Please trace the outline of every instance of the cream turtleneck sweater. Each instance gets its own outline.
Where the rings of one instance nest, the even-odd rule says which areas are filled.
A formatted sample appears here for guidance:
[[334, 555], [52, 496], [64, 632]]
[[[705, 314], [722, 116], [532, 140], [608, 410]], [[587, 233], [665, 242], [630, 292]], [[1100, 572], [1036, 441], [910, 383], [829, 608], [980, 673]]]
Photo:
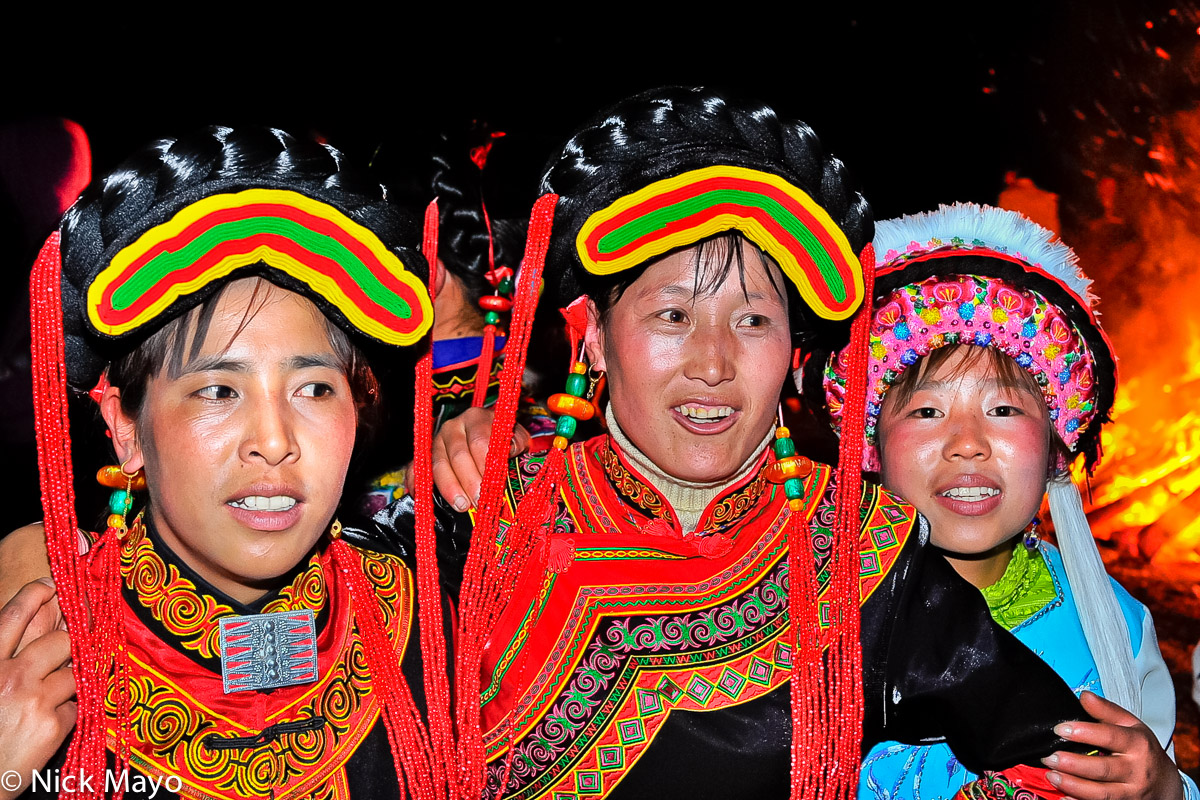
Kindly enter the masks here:
[[630, 465], [646, 478], [675, 511], [685, 533], [694, 531], [704, 510], [713, 500], [727, 489], [745, 478], [753, 469], [763, 449], [773, 437], [775, 431], [769, 430], [758, 447], [754, 449], [749, 457], [730, 478], [709, 483], [683, 481], [670, 475], [658, 467], [625, 436], [613, 413], [611, 403], [605, 410], [605, 417], [612, 439]]

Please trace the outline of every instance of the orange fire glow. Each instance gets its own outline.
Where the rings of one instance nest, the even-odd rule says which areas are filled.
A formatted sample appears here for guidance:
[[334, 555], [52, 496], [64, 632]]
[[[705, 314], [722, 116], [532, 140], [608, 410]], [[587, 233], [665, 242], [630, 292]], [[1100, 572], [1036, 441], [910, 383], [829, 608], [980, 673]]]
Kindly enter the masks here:
[[1117, 543], [1122, 551], [1148, 558], [1157, 566], [1200, 564], [1200, 312], [1200, 170], [1200, 110], [1177, 113], [1160, 121], [1149, 151], [1157, 169], [1140, 175], [1131, 170], [1115, 169], [1116, 195], [1105, 199], [1106, 215], [1076, 237], [1084, 266], [1096, 283], [1106, 326], [1119, 356], [1119, 385], [1112, 423], [1103, 434], [1104, 457], [1092, 479], [1088, 510], [1095, 536]]

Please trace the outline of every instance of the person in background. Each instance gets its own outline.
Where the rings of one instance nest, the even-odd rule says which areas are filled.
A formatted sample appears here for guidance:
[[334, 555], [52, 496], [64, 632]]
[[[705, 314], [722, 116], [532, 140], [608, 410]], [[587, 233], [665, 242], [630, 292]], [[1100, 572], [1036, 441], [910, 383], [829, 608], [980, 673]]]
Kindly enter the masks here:
[[[440, 135], [428, 182], [429, 196], [436, 199], [439, 232], [434, 287], [433, 368], [435, 429], [472, 407], [491, 407], [498, 395], [505, 340], [503, 321], [511, 304], [511, 294], [525, 241], [525, 221], [490, 218], [483, 192], [486, 163], [494, 145], [503, 135], [477, 123], [461, 136]], [[370, 480], [359, 510], [368, 517], [405, 494], [410, 464], [396, 464], [391, 447], [383, 446], [371, 459], [382, 470]], [[544, 408], [527, 397], [522, 405], [520, 431], [547, 446], [554, 425]]]

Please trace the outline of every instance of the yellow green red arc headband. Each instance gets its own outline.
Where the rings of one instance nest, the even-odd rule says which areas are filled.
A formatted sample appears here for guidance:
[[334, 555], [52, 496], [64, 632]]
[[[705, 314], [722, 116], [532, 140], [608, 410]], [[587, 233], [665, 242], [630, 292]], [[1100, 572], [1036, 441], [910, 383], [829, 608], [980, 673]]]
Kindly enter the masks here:
[[593, 274], [606, 275], [632, 268], [660, 255], [726, 231], [737, 230], [774, 259], [814, 312], [825, 319], [842, 320], [851, 316], [864, 299], [862, 267], [845, 234], [824, 209], [805, 192], [777, 175], [732, 165], [719, 165], [689, 171], [651, 184], [618, 200], [587, 218], [576, 239], [576, 249], [584, 267]]
[[103, 335], [122, 336], [151, 322], [178, 300], [240, 269], [264, 264], [301, 282], [343, 314], [349, 323], [371, 338], [392, 345], [409, 345], [422, 338], [432, 325], [432, 306], [425, 286], [375, 234], [334, 207], [294, 191], [259, 188], [208, 196], [178, 211], [171, 219], [146, 231], [136, 241], [120, 250], [92, 282], [86, 298], [89, 322]]

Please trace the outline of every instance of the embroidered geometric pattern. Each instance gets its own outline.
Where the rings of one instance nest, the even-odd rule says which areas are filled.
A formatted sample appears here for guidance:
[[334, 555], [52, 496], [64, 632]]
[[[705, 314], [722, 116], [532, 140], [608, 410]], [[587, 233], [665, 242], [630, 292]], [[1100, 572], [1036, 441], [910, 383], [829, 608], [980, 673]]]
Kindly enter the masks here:
[[[644, 495], [655, 490], [646, 483], [631, 489], [632, 472], [613, 474], [605, 454], [606, 436], [570, 447], [553, 536], [572, 536], [578, 556], [568, 570], [522, 586], [495, 632], [496, 651], [485, 653], [485, 665], [493, 679], [484, 704], [489, 794], [524, 800], [571, 794], [606, 794], [621, 781], [673, 711], [713, 711], [759, 698], [788, 681], [792, 655], [787, 607], [787, 501], [780, 487], [753, 479], [732, 490], [752, 498], [733, 507], [732, 550], [717, 558], [699, 557], [671, 536], [650, 536], [642, 531], [657, 503]], [[860, 542], [861, 590], [864, 601], [884, 579], [906, 541], [915, 519], [906, 505], [878, 489], [864, 485]], [[833, 515], [831, 469], [819, 464], [805, 480], [805, 505], [821, 595], [827, 590]], [[537, 474], [541, 464], [520, 458], [508, 475], [509, 514]], [[510, 763], [511, 773], [502, 793], [499, 783]], [[662, 558], [677, 559], [669, 571], [662, 568]], [[603, 557], [582, 558], [587, 551]]]

